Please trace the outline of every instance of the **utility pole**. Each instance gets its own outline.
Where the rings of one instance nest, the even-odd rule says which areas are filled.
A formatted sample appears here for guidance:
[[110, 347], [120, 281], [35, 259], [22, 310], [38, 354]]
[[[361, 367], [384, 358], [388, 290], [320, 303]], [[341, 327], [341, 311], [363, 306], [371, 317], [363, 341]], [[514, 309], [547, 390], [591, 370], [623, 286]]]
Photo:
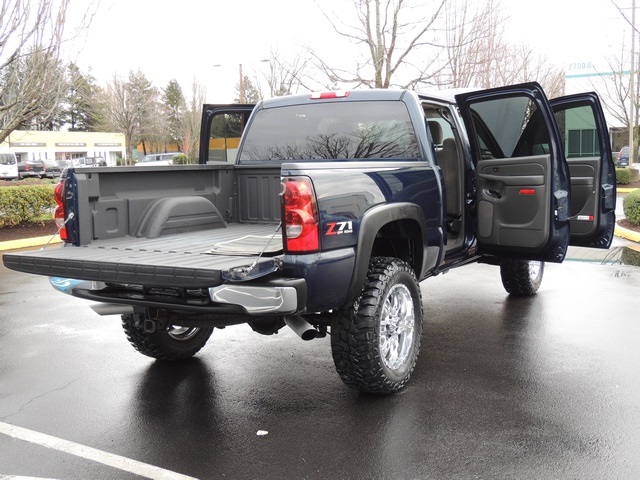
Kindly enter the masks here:
[[631, 31], [632, 35], [631, 44], [631, 57], [630, 80], [630, 103], [629, 136], [629, 167], [631, 167], [634, 162], [636, 154], [636, 148], [634, 144], [635, 114], [635, 55], [635, 39], [636, 35], [635, 10], [635, 0], [632, 0], [632, 26]]
[[239, 63], [239, 101], [240, 105], [245, 103], [244, 98], [244, 86], [243, 69], [243, 65]]

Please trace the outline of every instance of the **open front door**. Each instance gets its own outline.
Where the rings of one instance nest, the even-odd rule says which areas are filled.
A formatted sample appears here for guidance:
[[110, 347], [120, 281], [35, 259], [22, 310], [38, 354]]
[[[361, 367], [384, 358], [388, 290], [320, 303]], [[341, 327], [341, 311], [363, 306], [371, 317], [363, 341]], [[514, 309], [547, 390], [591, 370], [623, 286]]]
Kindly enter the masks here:
[[477, 203], [476, 236], [480, 253], [543, 261], [563, 262], [569, 240], [569, 174], [553, 112], [541, 87], [536, 83], [528, 83], [455, 96], [467, 129], [477, 176]]
[[608, 249], [614, 236], [616, 195], [615, 167], [613, 162], [607, 126], [599, 99], [595, 93], [586, 93], [551, 100], [570, 173], [571, 192], [570, 197], [570, 245]]

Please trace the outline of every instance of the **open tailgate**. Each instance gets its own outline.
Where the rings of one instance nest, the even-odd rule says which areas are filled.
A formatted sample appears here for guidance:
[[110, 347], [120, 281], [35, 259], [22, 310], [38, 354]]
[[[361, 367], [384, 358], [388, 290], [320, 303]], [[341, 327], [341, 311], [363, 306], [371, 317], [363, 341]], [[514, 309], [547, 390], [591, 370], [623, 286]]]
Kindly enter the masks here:
[[282, 249], [282, 239], [274, 224], [231, 224], [227, 228], [167, 235], [152, 239], [128, 237], [96, 241], [86, 246], [67, 246], [35, 251], [8, 253], [3, 254], [3, 262], [7, 268], [28, 273], [110, 283], [173, 287], [211, 287], [221, 284], [226, 273], [230, 270], [253, 265], [251, 279], [276, 271]]

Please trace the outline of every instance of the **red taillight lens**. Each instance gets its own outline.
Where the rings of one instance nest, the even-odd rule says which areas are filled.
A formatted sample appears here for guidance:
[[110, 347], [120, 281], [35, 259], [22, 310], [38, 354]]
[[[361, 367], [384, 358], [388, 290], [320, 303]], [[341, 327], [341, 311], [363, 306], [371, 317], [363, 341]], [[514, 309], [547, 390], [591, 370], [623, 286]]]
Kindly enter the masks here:
[[64, 195], [64, 184], [65, 183], [61, 182], [56, 185], [54, 192], [54, 198], [56, 205], [54, 212], [54, 218], [61, 240], [66, 241], [68, 237], [65, 222]]
[[282, 197], [284, 213], [285, 250], [292, 252], [311, 252], [319, 250], [319, 223], [315, 193], [310, 179], [306, 177], [283, 178], [283, 190]]

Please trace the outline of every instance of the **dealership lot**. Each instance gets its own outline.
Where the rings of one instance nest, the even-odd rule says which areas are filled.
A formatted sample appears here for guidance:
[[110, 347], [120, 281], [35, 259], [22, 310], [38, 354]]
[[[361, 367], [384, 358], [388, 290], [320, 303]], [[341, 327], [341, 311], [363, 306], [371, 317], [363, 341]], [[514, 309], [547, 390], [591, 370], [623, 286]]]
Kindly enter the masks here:
[[366, 396], [346, 389], [334, 371], [328, 339], [304, 342], [286, 329], [276, 336], [257, 336], [245, 325], [215, 331], [211, 341], [195, 359], [180, 365], [158, 363], [135, 352], [125, 339], [117, 317], [98, 317], [82, 301], [56, 293], [45, 279], [0, 269], [0, 399], [0, 475], [48, 478], [354, 478], [633, 478], [640, 468], [640, 416], [636, 404], [640, 392], [639, 305], [640, 272], [638, 267], [571, 262], [548, 266], [542, 288], [536, 298], [512, 299], [504, 293], [495, 267], [476, 265], [425, 281], [422, 285], [426, 316], [422, 355], [408, 389], [390, 397]]

